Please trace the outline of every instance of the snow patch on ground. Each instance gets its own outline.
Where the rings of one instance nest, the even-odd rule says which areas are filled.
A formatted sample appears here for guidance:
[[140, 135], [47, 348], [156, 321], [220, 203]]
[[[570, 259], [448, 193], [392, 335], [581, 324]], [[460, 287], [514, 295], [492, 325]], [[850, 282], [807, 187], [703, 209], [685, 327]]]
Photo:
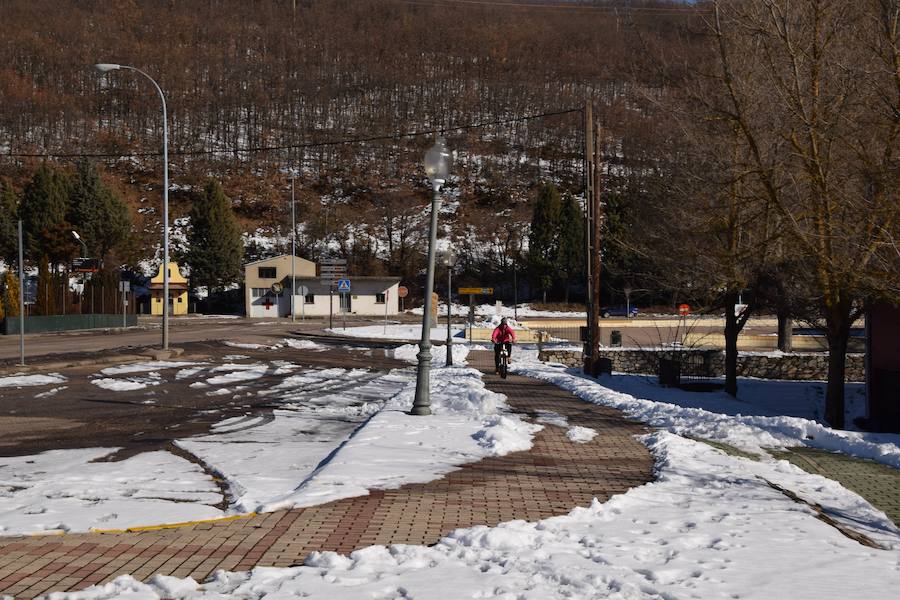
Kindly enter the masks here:
[[572, 441], [578, 443], [588, 443], [597, 435], [597, 431], [591, 428], [580, 426], [575, 426], [568, 429], [566, 433], [567, 437]]
[[298, 596], [344, 600], [362, 598], [614, 598], [624, 600], [651, 598], [783, 598], [818, 600], [825, 598], [893, 599], [900, 581], [897, 531], [856, 504], [840, 486], [823, 490], [821, 497], [830, 497], [866, 525], [867, 533], [891, 550], [878, 550], [862, 546], [816, 518], [812, 511], [769, 486], [768, 480], [793, 490], [809, 484], [828, 484], [785, 463], [759, 462], [730, 457], [705, 445], [662, 431], [645, 438], [658, 463], [657, 480], [614, 497], [537, 523], [518, 521], [456, 530], [431, 547], [409, 545], [371, 546], [345, 556], [330, 552], [313, 553], [302, 567], [256, 568], [246, 573], [217, 572], [205, 585], [186, 579], [155, 579], [144, 585], [127, 576], [81, 592], [58, 596], [53, 600], [102, 600], [119, 597], [161, 598], [189, 594], [191, 599], [237, 597], [249, 600]]
[[114, 391], [131, 391], [143, 389], [149, 386], [155, 386], [161, 384], [162, 380], [160, 374], [156, 372], [151, 372], [145, 377], [132, 377], [123, 379], [111, 378], [100, 378], [92, 379], [91, 383], [103, 389]]
[[[421, 340], [422, 328], [421, 324], [390, 324], [385, 326], [379, 325], [339, 328], [327, 329], [328, 332], [343, 336], [373, 339], [411, 340]], [[442, 341], [447, 339], [447, 329], [445, 325], [431, 328], [429, 337], [433, 341]], [[451, 325], [451, 337], [464, 337], [465, 329], [462, 325]]]
[[0, 458], [0, 535], [10, 535], [54, 531], [86, 531], [91, 528], [112, 529], [160, 523], [221, 517], [223, 513], [212, 506], [222, 500], [217, 486], [198, 466], [184, 459], [162, 451], [143, 453], [122, 461], [108, 462], [100, 459], [116, 451], [115, 447], [90, 449], [54, 450], [35, 455]]
[[100, 373], [107, 376], [135, 373], [139, 373], [162, 370], [166, 369], [179, 368], [205, 364], [199, 362], [157, 361], [142, 362], [129, 364], [119, 365], [102, 369]]
[[[417, 364], [418, 360], [419, 346], [416, 344], [407, 344], [394, 349], [393, 353], [395, 359]], [[469, 347], [464, 344], [452, 344], [452, 356], [454, 364], [466, 364], [466, 360], [469, 352]], [[432, 364], [442, 365], [446, 363], [447, 349], [445, 345], [431, 346]]]
[[[515, 308], [511, 306], [500, 306], [499, 313], [495, 304], [482, 304], [475, 306], [475, 315], [485, 317], [490, 317], [498, 314], [503, 317], [532, 318], [585, 318], [586, 314], [584, 311], [550, 311], [534, 309], [528, 304], [520, 304]], [[469, 306], [455, 303], [451, 307], [452, 315], [457, 316], [467, 316], [469, 312]], [[446, 315], [447, 311], [446, 303], [438, 303], [438, 314], [442, 316]], [[412, 314], [423, 315], [422, 306], [406, 311]]]
[[4, 377], [0, 377], [0, 388], [17, 388], [33, 386], [49, 385], [61, 383], [67, 381], [65, 377], [60, 374], [54, 373], [49, 374], [36, 374], [32, 375], [16, 374]]
[[518, 416], [507, 412], [504, 397], [486, 389], [477, 370], [462, 366], [435, 368], [431, 370], [431, 416], [427, 418], [408, 414], [413, 402], [416, 376], [410, 371], [393, 371], [394, 376], [406, 376], [406, 384], [341, 445], [331, 458], [288, 494], [261, 507], [266, 512], [296, 506], [306, 506], [354, 496], [366, 495], [370, 489], [392, 489], [408, 483], [422, 483], [434, 480], [464, 464], [477, 461], [486, 456], [495, 456], [530, 448], [534, 434], [541, 428], [523, 421]]
[[549, 382], [571, 392], [586, 401], [619, 409], [629, 417], [678, 434], [704, 438], [725, 443], [749, 452], [765, 454], [765, 448], [782, 448], [794, 446], [810, 446], [875, 460], [900, 469], [900, 435], [880, 434], [835, 430], [813, 420], [796, 417], [773, 415], [744, 415], [744, 411], [753, 413], [753, 406], [718, 394], [691, 393], [676, 389], [654, 387], [652, 400], [613, 390], [603, 384], [609, 380], [611, 385], [619, 385], [618, 378], [595, 380], [560, 365], [542, 363], [520, 352], [520, 359], [512, 365], [512, 370], [519, 374]]

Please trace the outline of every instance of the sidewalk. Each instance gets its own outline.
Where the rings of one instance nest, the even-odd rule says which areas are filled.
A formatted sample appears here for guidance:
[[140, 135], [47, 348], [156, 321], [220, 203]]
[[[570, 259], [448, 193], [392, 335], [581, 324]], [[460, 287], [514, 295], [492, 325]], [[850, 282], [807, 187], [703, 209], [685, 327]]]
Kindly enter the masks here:
[[[618, 411], [586, 403], [554, 386], [514, 375], [505, 380], [487, 374], [484, 380], [490, 389], [507, 395], [509, 405], [518, 412], [552, 411], [567, 417], [570, 424], [591, 427], [600, 433], [591, 443], [575, 444], [566, 437], [565, 429], [548, 424], [535, 438], [533, 449], [467, 465], [439, 480], [311, 507], [236, 519], [131, 533], [79, 534], [39, 537], [0, 538], [0, 593], [28, 599], [50, 591], [78, 590], [127, 573], [143, 580], [157, 573], [203, 580], [218, 569], [242, 571], [257, 566], [288, 566], [298, 564], [313, 550], [332, 550], [345, 553], [370, 545], [398, 543], [431, 544], [456, 528], [521, 519], [532, 521], [567, 513], [575, 506], [588, 506], [594, 497], [603, 500], [651, 480], [653, 463], [650, 453], [634, 436], [647, 430], [642, 426], [624, 419]], [[492, 353], [480, 352], [469, 355], [482, 370], [491, 368]]]

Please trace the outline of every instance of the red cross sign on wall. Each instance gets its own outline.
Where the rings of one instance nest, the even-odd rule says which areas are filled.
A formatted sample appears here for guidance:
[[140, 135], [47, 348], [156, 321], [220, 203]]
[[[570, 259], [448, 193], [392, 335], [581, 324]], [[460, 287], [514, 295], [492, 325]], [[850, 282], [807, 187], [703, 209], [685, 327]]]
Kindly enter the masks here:
[[268, 310], [272, 307], [273, 304], [272, 304], [271, 300], [267, 297], [266, 296], [264, 303], [265, 309]]

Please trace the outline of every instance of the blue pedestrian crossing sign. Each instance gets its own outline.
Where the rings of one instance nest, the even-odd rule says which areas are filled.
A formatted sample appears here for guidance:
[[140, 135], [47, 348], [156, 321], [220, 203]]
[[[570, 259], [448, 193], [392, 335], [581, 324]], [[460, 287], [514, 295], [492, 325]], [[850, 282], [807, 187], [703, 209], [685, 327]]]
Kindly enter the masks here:
[[351, 283], [349, 279], [338, 279], [337, 291], [342, 293], [351, 291]]

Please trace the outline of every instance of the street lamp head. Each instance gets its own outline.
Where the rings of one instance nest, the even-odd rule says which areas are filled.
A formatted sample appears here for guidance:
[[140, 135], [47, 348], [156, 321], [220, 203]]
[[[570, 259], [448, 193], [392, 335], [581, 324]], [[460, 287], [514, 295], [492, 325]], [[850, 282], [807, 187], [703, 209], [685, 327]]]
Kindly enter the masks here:
[[76, 239], [80, 241], [81, 239], [80, 235], [75, 231], [73, 229], [71, 232], [75, 238]]
[[446, 180], [449, 173], [450, 159], [450, 154], [447, 148], [444, 138], [439, 136], [436, 140], [434, 145], [428, 150], [425, 156], [425, 170], [428, 177], [435, 185], [443, 184]]
[[121, 65], [117, 64], [107, 63], [100, 63], [93, 65], [97, 70], [104, 73], [107, 72], [121, 69]]

